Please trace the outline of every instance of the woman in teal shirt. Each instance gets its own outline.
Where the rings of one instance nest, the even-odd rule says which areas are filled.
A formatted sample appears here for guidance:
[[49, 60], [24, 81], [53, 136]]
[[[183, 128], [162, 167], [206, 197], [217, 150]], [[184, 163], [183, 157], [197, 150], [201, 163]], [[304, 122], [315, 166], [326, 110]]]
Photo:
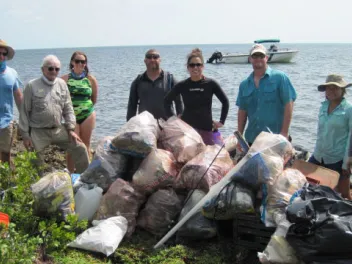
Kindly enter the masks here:
[[342, 195], [345, 198], [351, 199], [350, 193], [349, 174], [346, 167], [346, 149], [348, 145], [350, 129], [352, 128], [352, 105], [343, 97], [346, 93], [346, 88], [352, 85], [346, 82], [341, 75], [331, 74], [327, 78], [324, 84], [318, 86], [318, 91], [325, 92], [326, 99], [322, 104], [319, 112], [319, 116], [317, 138], [315, 149], [313, 154], [309, 160], [309, 162], [337, 171], [340, 175], [340, 177], [337, 189]]

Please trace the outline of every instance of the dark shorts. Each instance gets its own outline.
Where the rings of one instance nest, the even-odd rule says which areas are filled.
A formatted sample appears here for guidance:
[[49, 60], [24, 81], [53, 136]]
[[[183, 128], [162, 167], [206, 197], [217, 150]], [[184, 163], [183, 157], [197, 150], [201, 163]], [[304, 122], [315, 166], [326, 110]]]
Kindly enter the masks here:
[[308, 161], [309, 162], [317, 165], [322, 166], [329, 169], [333, 170], [339, 173], [341, 179], [342, 176], [343, 178], [342, 172], [343, 160], [340, 161], [336, 163], [329, 164], [325, 164], [323, 160], [320, 163], [318, 160], [317, 161], [313, 155], [312, 155]]
[[213, 137], [213, 133], [212, 131], [208, 131], [199, 129], [195, 129], [199, 134], [202, 138], [203, 140], [206, 145], [214, 145]]

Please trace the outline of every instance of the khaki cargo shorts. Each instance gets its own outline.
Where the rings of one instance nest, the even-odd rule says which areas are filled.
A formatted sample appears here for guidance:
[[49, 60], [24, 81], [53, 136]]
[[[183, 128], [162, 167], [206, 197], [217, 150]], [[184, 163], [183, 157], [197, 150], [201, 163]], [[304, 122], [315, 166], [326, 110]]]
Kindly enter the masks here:
[[0, 152], [10, 153], [12, 142], [13, 126], [13, 122], [11, 122], [8, 127], [7, 127], [0, 129]]

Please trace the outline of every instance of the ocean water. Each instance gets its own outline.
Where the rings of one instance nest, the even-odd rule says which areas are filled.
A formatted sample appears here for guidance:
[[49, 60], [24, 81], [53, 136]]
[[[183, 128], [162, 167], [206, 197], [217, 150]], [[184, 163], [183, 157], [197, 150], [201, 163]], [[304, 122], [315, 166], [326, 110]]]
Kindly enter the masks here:
[[[131, 83], [137, 75], [145, 71], [145, 66], [143, 61], [145, 52], [150, 48], [155, 48], [160, 52], [162, 61], [160, 66], [165, 70], [170, 71], [179, 81], [188, 77], [186, 66], [186, 56], [195, 47], [202, 49], [205, 60], [216, 50], [223, 52], [244, 52], [250, 50], [251, 44], [214, 45], [190, 45], [160, 46], [100, 47], [29, 50], [17, 50], [15, 58], [7, 64], [15, 68], [24, 84], [30, 80], [38, 77], [42, 74], [40, 68], [43, 57], [51, 53], [57, 55], [62, 63], [61, 75], [67, 73], [70, 57], [74, 51], [80, 50], [86, 53], [88, 57], [88, 64], [91, 72], [97, 78], [99, 87], [98, 102], [96, 106], [97, 116], [97, 121], [92, 140], [94, 145], [100, 138], [109, 135], [114, 135], [126, 121], [126, 111]], [[290, 129], [294, 144], [313, 151], [316, 138], [318, 111], [321, 103], [324, 99], [324, 93], [317, 92], [317, 86], [325, 81], [326, 76], [331, 73], [343, 74], [346, 80], [352, 82], [352, 44], [283, 44], [279, 47], [299, 49], [299, 53], [295, 58], [293, 63], [287, 64], [271, 64], [272, 68], [282, 70], [288, 75], [297, 91], [297, 99], [294, 106], [294, 111]], [[238, 109], [235, 104], [240, 82], [250, 74], [252, 69], [250, 64], [243, 65], [229, 64], [206, 64], [204, 74], [218, 81], [230, 99], [230, 110], [224, 127], [220, 130], [223, 136], [228, 136], [237, 129], [237, 115]], [[213, 102], [213, 120], [219, 120], [221, 105], [215, 96]], [[352, 91], [345, 96], [352, 103]]]

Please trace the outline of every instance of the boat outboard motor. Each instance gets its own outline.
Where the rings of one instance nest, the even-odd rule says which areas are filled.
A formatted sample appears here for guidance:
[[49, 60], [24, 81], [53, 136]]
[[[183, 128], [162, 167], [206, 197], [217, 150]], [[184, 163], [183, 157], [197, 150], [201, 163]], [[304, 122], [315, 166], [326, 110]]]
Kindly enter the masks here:
[[211, 57], [207, 60], [207, 63], [213, 63], [215, 59], [216, 64], [217, 63], [219, 63], [217, 62], [222, 60], [222, 53], [218, 51], [217, 51], [213, 53]]

